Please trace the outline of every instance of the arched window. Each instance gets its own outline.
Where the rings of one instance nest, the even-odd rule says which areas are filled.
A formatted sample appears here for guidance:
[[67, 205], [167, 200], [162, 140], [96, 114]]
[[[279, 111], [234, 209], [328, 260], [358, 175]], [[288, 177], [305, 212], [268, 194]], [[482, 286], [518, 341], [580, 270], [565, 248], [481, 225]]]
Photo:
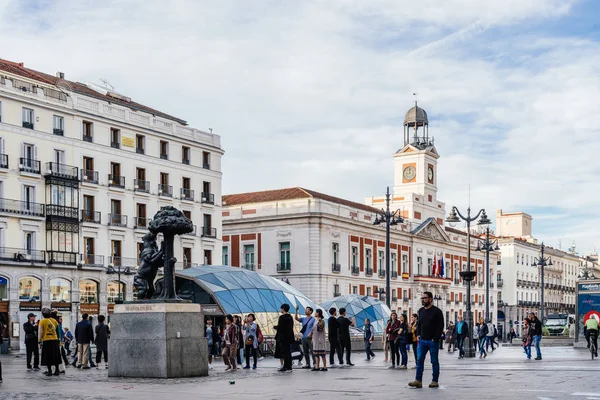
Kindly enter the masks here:
[[50, 280], [50, 298], [51, 302], [71, 302], [71, 282], [65, 279], [61, 278], [55, 278]]
[[7, 278], [0, 276], [0, 300], [8, 300], [9, 296], [9, 287], [8, 285], [9, 283]]
[[108, 294], [107, 299], [109, 304], [113, 304], [117, 302], [119, 299], [119, 284], [121, 288], [121, 300], [125, 300], [125, 293], [126, 285], [122, 282], [120, 283], [116, 281], [112, 281], [107, 284], [107, 290]]
[[19, 278], [19, 300], [30, 301], [40, 301], [41, 285], [41, 280], [37, 278], [29, 276]]
[[99, 301], [98, 283], [92, 280], [85, 279], [80, 281], [79, 285], [80, 295], [80, 304], [97, 304]]

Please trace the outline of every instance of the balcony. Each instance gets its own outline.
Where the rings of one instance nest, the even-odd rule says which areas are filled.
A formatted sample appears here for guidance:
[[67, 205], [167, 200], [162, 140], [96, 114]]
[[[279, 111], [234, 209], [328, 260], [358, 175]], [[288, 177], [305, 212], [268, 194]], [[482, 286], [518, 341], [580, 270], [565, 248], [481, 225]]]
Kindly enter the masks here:
[[30, 129], [34, 129], [34, 124], [32, 122], [28, 122], [24, 121], [22, 123], [22, 127], [25, 128]]
[[494, 287], [494, 283], [492, 282], [490, 282], [489, 286], [492, 290]]
[[104, 256], [100, 255], [88, 254], [80, 254], [80, 263], [82, 266], [91, 267], [104, 267]]
[[145, 154], [145, 149], [141, 147], [136, 147], [136, 153], [139, 154]]
[[277, 264], [277, 272], [282, 273], [286, 273], [291, 272], [291, 263], [287, 262], [289, 263], [281, 263]]
[[126, 227], [127, 225], [127, 215], [117, 214], [108, 214], [108, 225], [113, 226], [122, 227]]
[[418, 274], [414, 275], [414, 282], [420, 282], [425, 283], [432, 284], [451, 285], [449, 284], [453, 281], [449, 278], [443, 277], [437, 276], [439, 275], [423, 274]]
[[111, 256], [108, 261], [109, 265], [113, 266], [114, 267], [125, 267], [136, 268], [138, 265], [138, 260], [137, 258], [133, 258], [117, 256]]
[[332, 264], [332, 272], [335, 273], [340, 273], [341, 271], [341, 265], [339, 264], [334, 264], [336, 263]]
[[484, 286], [484, 282], [480, 281], [477, 283], [478, 288], [479, 287], [483, 287]]
[[202, 192], [201, 195], [201, 203], [206, 204], [214, 204], [214, 194], [210, 193]]
[[366, 268], [365, 271], [365, 275], [370, 277], [373, 276], [373, 269], [371, 268]]
[[167, 160], [168, 160], [168, 154], [164, 153], [161, 153], [160, 155], [160, 159]]
[[498, 288], [504, 287], [503, 286], [503, 279], [499, 279], [501, 280], [497, 280], [496, 283]]
[[16, 248], [0, 247], [0, 260], [5, 261], [24, 263], [45, 263], [45, 252], [43, 251]]
[[360, 271], [360, 268], [357, 266], [351, 266], [351, 274], [354, 275], [359, 275]]
[[150, 188], [150, 184], [149, 181], [134, 179], [134, 191], [137, 192], [149, 193]]
[[81, 212], [81, 222], [87, 223], [91, 223], [100, 224], [101, 222], [101, 212], [90, 210], [82, 209]]
[[65, 252], [57, 251], [47, 251], [47, 263], [50, 264], [76, 265], [77, 263], [78, 254], [76, 253]]
[[202, 237], [212, 238], [216, 238], [217, 236], [217, 230], [216, 228], [208, 227], [203, 227], [202, 230]]
[[397, 302], [398, 299], [397, 296], [392, 296], [391, 301], [393, 302]]
[[398, 277], [398, 271], [396, 270], [392, 270], [391, 273], [391, 278], [393, 279], [397, 279]]
[[71, 166], [59, 163], [51, 162], [46, 162], [46, 171], [45, 176], [50, 176], [74, 180], [78, 180], [79, 176], [78, 167]]
[[448, 305], [452, 304], [451, 303], [451, 302], [448, 298], [446, 301], [447, 306]]
[[145, 217], [135, 217], [134, 220], [134, 229], [147, 229], [150, 221], [150, 219]]
[[169, 185], [163, 184], [158, 184], [158, 195], [161, 196], [168, 197], [172, 197], [173, 195], [173, 187]]
[[460, 283], [460, 279], [454, 279], [454, 283], [455, 285], [459, 285]]
[[9, 165], [9, 156], [6, 154], [0, 154], [0, 168], [4, 169], [8, 169]]
[[22, 172], [34, 174], [40, 174], [40, 161], [38, 161], [33, 159], [25, 158], [21, 157], [20, 159], [19, 157], [19, 170]]
[[385, 278], [386, 274], [385, 269], [381, 268], [378, 270], [378, 274], [379, 278]]
[[108, 186], [111, 187], [120, 188], [124, 189], [125, 187], [125, 177], [119, 175], [115, 175], [109, 174], [108, 177]]
[[64, 136], [64, 130], [62, 129], [54, 128], [53, 130], [53, 134], [56, 135], [60, 136]]
[[197, 226], [195, 225], [193, 225], [193, 231], [188, 233], [182, 234], [184, 235], [193, 236], [197, 236]]
[[194, 190], [187, 188], [181, 188], [180, 191], [180, 196], [182, 200], [194, 201], [195, 195]]
[[83, 141], [89, 142], [92, 143], [93, 141], [93, 136], [88, 134], [84, 134], [82, 137]]
[[58, 205], [53, 205], [49, 204], [51, 205], [46, 205], [46, 217], [55, 217], [72, 219], [79, 220], [79, 210], [78, 208], [62, 206]]
[[340, 297], [341, 295], [341, 293], [339, 292], [334, 292], [333, 297]]
[[183, 164], [189, 165], [190, 163], [190, 159], [188, 158], [183, 158], [182, 161]]
[[459, 305], [460, 303], [461, 302], [457, 299], [456, 301], [455, 299], [455, 305]]
[[202, 164], [202, 168], [205, 169], [210, 170], [210, 164], [205, 162]]
[[409, 302], [409, 298], [407, 297], [403, 297], [403, 303], [408, 303]]
[[45, 217], [45, 206], [42, 204], [24, 201], [14, 200], [1, 198], [0, 201], [0, 212], [4, 213], [24, 215], [30, 216], [41, 217]]
[[247, 263], [243, 264], [241, 268], [251, 271], [255, 271], [255, 266], [254, 264], [250, 264]]
[[111, 141], [111, 148], [120, 149], [120, 144], [119, 142]]
[[99, 176], [97, 171], [92, 170], [88, 170], [82, 169], [81, 172], [81, 181], [85, 183], [98, 184], [99, 179], [98, 176]]

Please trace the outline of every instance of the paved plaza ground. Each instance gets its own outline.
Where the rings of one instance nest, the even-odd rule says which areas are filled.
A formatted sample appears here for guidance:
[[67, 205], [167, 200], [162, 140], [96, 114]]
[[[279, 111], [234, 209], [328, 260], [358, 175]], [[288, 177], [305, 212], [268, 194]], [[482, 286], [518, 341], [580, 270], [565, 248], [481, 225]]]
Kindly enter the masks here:
[[[414, 379], [415, 372], [412, 360], [407, 371], [389, 370], [380, 351], [374, 361], [366, 363], [362, 353], [353, 353], [354, 367], [330, 369], [326, 372], [312, 372], [308, 370], [296, 370], [292, 373], [277, 373], [278, 361], [270, 358], [260, 362], [257, 370], [240, 370], [234, 373], [226, 373], [221, 360], [217, 360], [209, 377], [171, 380], [109, 378], [106, 370], [79, 370], [69, 367], [66, 374], [59, 377], [46, 377], [40, 372], [27, 372], [24, 355], [1, 356], [4, 383], [0, 384], [0, 399], [164, 399], [175, 400], [209, 398], [214, 399], [232, 395], [237, 399], [335, 399], [347, 398], [352, 399], [498, 399], [521, 398], [546, 400], [551, 399], [600, 399], [600, 361], [591, 361], [587, 350], [562, 347], [542, 347], [544, 359], [540, 361], [525, 360], [520, 347], [501, 347], [484, 360], [474, 359], [457, 360], [457, 353], [440, 352], [441, 368], [440, 389], [409, 389], [406, 383]], [[426, 365], [424, 385], [431, 381], [430, 365]]]

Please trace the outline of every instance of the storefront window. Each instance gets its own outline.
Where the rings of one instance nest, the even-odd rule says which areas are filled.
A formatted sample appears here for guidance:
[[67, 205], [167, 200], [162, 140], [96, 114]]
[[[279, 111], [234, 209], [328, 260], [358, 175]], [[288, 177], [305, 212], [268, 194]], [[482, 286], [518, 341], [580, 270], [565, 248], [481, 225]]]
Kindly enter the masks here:
[[[108, 297], [107, 295], [108, 303], [110, 304], [114, 304], [118, 299], [119, 301], [119, 283], [115, 281], [113, 281], [108, 283], [107, 287]], [[121, 289], [121, 295], [123, 301], [125, 298], [125, 285], [122, 283], [120, 283]]]
[[8, 300], [8, 279], [0, 276], [0, 300]]
[[19, 300], [28, 301], [40, 301], [41, 282], [38, 278], [32, 277], [23, 277], [19, 279]]
[[50, 279], [50, 294], [51, 302], [67, 302], [67, 303], [71, 301], [70, 292], [70, 281], [60, 278]]
[[81, 280], [79, 285], [80, 287], [80, 304], [98, 304], [98, 283], [94, 281], [90, 280]]

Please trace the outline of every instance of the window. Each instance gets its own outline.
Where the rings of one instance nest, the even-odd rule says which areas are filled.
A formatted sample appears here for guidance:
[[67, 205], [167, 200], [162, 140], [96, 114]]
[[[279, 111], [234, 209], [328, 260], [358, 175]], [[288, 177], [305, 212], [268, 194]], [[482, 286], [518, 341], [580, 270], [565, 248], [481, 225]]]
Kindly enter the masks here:
[[93, 122], [83, 121], [82, 125], [83, 131], [83, 140], [85, 141], [92, 142], [93, 140]]
[[85, 195], [83, 197], [83, 202], [82, 221], [87, 222], [100, 222], [95, 216], [95, 196]]
[[291, 267], [290, 254], [290, 242], [281, 242], [280, 244], [279, 242], [280, 262], [280, 268], [283, 269], [288, 269]]
[[60, 278], [50, 279], [50, 301], [53, 302], [67, 302], [67, 303], [71, 301], [70, 294], [70, 283], [68, 280]]
[[107, 284], [107, 300], [109, 304], [114, 304], [121, 301], [125, 298], [125, 286], [122, 282], [112, 281]]
[[31, 255], [32, 253], [35, 249], [35, 232], [25, 232], [25, 248], [28, 255]]
[[339, 265], [339, 244], [337, 243], [332, 243], [332, 264], [335, 265]]
[[191, 211], [187, 210], [182, 210], [182, 212], [186, 218], [190, 219], [190, 220], [192, 219], [191, 215]]
[[370, 286], [366, 288], [366, 294], [367, 296], [371, 296], [372, 295], [371, 291], [372, 289]]
[[140, 134], [136, 135], [136, 153], [141, 154], [145, 154], [145, 137], [142, 135], [138, 135]]
[[182, 179], [182, 187], [185, 189], [190, 189], [190, 178], [184, 177]]
[[94, 170], [94, 159], [89, 157], [83, 157], [83, 163], [82, 180], [84, 181], [97, 183], [98, 181], [97, 175]]
[[433, 259], [429, 258], [427, 260], [428, 267], [427, 271], [427, 275], [432, 275]]
[[352, 289], [352, 294], [358, 294], [358, 288], [357, 286], [353, 286]]
[[111, 162], [110, 166], [110, 170], [111, 174], [109, 176], [109, 185], [116, 186], [120, 186], [124, 185], [124, 181], [123, 183], [121, 179], [120, 168], [120, 164], [118, 163]]
[[34, 127], [34, 112], [32, 109], [24, 108], [22, 110], [22, 125], [24, 128], [33, 129]]
[[192, 249], [188, 247], [184, 247], [183, 250], [183, 267], [184, 269], [191, 268], [192, 264]]
[[35, 207], [36, 206], [32, 203], [35, 203], [35, 188], [34, 186], [24, 185], [23, 188], [23, 199], [25, 203], [24, 206], [27, 211], [33, 211]]
[[20, 170], [24, 172], [40, 174], [39, 162], [37, 160], [37, 149], [35, 145], [31, 144], [24, 143], [22, 146], [22, 157], [19, 161], [20, 166]]
[[123, 221], [124, 219], [122, 214], [121, 213], [121, 202], [122, 201], [118, 200], [111, 199], [110, 203], [111, 207], [110, 211], [111, 211], [109, 223], [112, 225], [120, 226], [123, 225]]
[[518, 253], [516, 253], [516, 263], [519, 264], [520, 262], [520, 254]]
[[366, 269], [371, 269], [372, 267], [372, 250], [370, 249], [365, 249], [365, 263]]
[[168, 142], [166, 141], [160, 141], [160, 158], [163, 159], [167, 160], [168, 158]]
[[402, 257], [402, 273], [404, 273], [408, 274], [408, 256], [407, 254], [403, 254]]
[[160, 184], [166, 186], [170, 185], [169, 184], [169, 174], [167, 173], [160, 173]]
[[137, 254], [138, 264], [141, 257], [141, 253], [143, 252], [144, 248], [144, 244], [143, 242], [139, 242], [138, 244], [137, 242]]
[[390, 258], [391, 265], [390, 268], [392, 275], [394, 274], [394, 271], [397, 271], [397, 253], [393, 252], [392, 251]]
[[222, 246], [222, 265], [227, 266], [229, 265], [229, 247], [227, 246]]
[[210, 169], [210, 153], [208, 152], [203, 152], [202, 155], [202, 167], [205, 169]]
[[417, 275], [422, 275], [422, 266], [423, 262], [422, 261], [422, 257], [417, 257]]
[[148, 222], [146, 216], [146, 204], [141, 203], [137, 203], [136, 206], [136, 218], [135, 225], [136, 227], [145, 228], [148, 226]]
[[201, 199], [202, 203], [214, 204], [214, 196], [211, 192], [211, 183], [206, 181], [203, 181]]
[[385, 266], [385, 253], [383, 250], [379, 250], [378, 253], [378, 262], [379, 268], [380, 270], [384, 268]]
[[190, 164], [190, 148], [185, 146], [182, 146], [182, 163], [186, 164]]
[[93, 260], [92, 259], [95, 254], [95, 239], [91, 237], [85, 237], [84, 240], [84, 250], [86, 258], [86, 264], [94, 264]]
[[204, 250], [204, 265], [212, 265], [212, 251], [210, 250]]
[[0, 102], [0, 123], [2, 120], [2, 102]]
[[352, 246], [351, 251], [351, 267], [357, 267], [358, 263], [358, 249], [356, 246]]
[[122, 248], [121, 244], [122, 244], [120, 240], [111, 240], [111, 252], [112, 262], [113, 266], [121, 266], [121, 252]]
[[191, 188], [191, 179], [187, 177], [183, 177], [182, 179], [181, 198], [185, 200], [189, 200], [193, 201], [194, 199], [194, 192]]
[[111, 147], [114, 148], [119, 149], [120, 147], [120, 130], [115, 128], [111, 128], [110, 131], [111, 143]]
[[19, 300], [34, 301], [40, 301], [41, 287], [41, 282], [38, 278], [27, 276], [19, 279], [18, 283], [19, 289]]
[[5, 301], [9, 299], [8, 282], [9, 281], [5, 278], [0, 276], [0, 300], [4, 300]]
[[334, 297], [337, 297], [341, 295], [339, 288], [339, 284], [335, 284], [333, 285], [334, 291]]
[[64, 134], [64, 119], [63, 117], [54, 115], [53, 118], [53, 134], [63, 136]]
[[61, 150], [54, 150], [54, 163], [58, 164], [56, 165], [64, 164], [65, 156], [65, 152]]
[[249, 269], [253, 269], [254, 267], [254, 246], [255, 245], [251, 244], [249, 245], [245, 245], [243, 246], [244, 256], [245, 268]]

